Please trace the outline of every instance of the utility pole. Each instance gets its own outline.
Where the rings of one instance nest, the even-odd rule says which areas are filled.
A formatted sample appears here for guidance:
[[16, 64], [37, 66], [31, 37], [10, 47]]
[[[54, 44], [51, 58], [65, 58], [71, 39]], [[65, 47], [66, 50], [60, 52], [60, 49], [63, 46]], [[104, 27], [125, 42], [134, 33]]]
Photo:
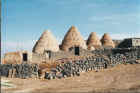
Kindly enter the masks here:
[[[1, 52], [1, 0], [0, 1], [0, 54]], [[0, 56], [0, 65], [2, 60], [1, 59], [1, 53]]]

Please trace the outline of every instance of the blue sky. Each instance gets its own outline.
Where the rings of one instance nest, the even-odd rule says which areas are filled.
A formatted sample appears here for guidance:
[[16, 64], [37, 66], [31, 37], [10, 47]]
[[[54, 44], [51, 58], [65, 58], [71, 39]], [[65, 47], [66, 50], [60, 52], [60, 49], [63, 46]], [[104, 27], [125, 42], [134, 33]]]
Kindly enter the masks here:
[[71, 25], [75, 25], [79, 30], [84, 38], [87, 39], [88, 35], [92, 32], [96, 32], [100, 38], [106, 32], [110, 34], [113, 39], [122, 39], [128, 37], [140, 37], [140, 0], [2, 0], [2, 53], [18, 50], [31, 50], [34, 44], [38, 39], [42, 33], [45, 29], [49, 29], [54, 34], [58, 41], [60, 43], [66, 33], [71, 26]]

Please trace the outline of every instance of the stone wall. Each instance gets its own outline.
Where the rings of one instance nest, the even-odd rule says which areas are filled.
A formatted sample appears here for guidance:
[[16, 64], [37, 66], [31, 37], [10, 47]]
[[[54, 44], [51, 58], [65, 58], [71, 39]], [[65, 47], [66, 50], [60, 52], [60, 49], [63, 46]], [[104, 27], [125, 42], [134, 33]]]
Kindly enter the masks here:
[[[50, 60], [56, 60], [66, 58], [78, 57], [77, 56], [76, 54], [75, 56], [75, 52], [73, 47], [70, 51], [63, 51], [55, 52], [51, 52], [51, 56]], [[93, 55], [91, 51], [84, 49], [80, 48], [79, 51], [79, 56], [84, 56]], [[49, 60], [48, 58], [47, 60]]]
[[87, 57], [83, 59], [77, 60], [67, 60], [67, 61], [60, 64], [55, 67], [57, 68], [51, 68], [51, 70], [50, 71], [45, 73], [44, 78], [49, 79], [61, 78], [75, 76], [80, 76], [80, 73], [83, 72], [87, 72], [92, 70], [96, 70], [94, 71], [98, 72], [98, 70], [103, 69], [107, 69], [107, 68], [116, 66], [118, 64], [140, 64], [135, 60], [140, 59], [140, 52], [136, 51], [132, 50], [134, 51], [130, 51], [123, 53], [125, 54], [115, 53], [115, 54], [113, 53], [107, 56], [105, 56], [109, 58], [109, 60], [102, 56], [93, 56]]
[[36, 64], [31, 64], [23, 63], [21, 64], [1, 64], [0, 67], [0, 76], [4, 77], [15, 78], [35, 78], [33, 77], [38, 78], [38, 65]]
[[140, 51], [140, 48], [105, 48], [99, 49], [92, 51], [87, 50], [80, 48], [80, 55], [78, 56], [75, 55], [75, 52], [73, 47], [70, 51], [63, 51], [55, 52], [51, 52], [50, 57], [51, 55], [50, 59], [46, 57], [44, 56], [46, 55], [41, 54], [43, 55], [33, 54], [32, 57], [32, 63], [40, 63], [44, 61], [49, 62], [53, 61], [53, 62], [60, 59], [71, 58], [77, 57], [81, 57], [94, 56], [94, 55], [97, 56], [97, 55], [100, 56], [107, 56], [111, 55], [120, 54], [131, 53], [129, 52], [133, 53], [137, 51]]
[[[37, 64], [35, 65], [25, 63], [23, 64], [4, 64], [0, 66], [0, 72], [1, 76], [12, 77], [25, 78], [29, 78], [34, 76], [37, 77], [39, 73], [39, 76], [44, 76], [44, 78], [49, 79], [61, 78], [66, 77], [75, 76], [79, 76], [81, 72], [87, 72], [91, 70], [93, 70], [97, 71], [101, 69], [106, 69], [109, 67], [113, 67], [117, 65], [118, 64], [140, 64], [136, 61], [139, 60], [140, 60], [140, 48], [126, 48], [124, 49], [120, 48], [116, 48], [114, 49], [105, 49], [92, 51], [93, 55], [90, 55], [91, 51], [80, 50], [81, 54], [86, 57], [82, 57], [79, 59], [73, 59], [75, 60], [68, 59], [63, 62], [61, 62], [55, 66], [49, 68], [50, 70], [45, 72], [44, 75], [40, 75], [39, 70], [40, 69]], [[63, 59], [62, 57], [67, 58], [69, 57], [67, 56], [72, 54], [66, 54], [66, 52], [63, 52], [61, 51], [59, 55], [56, 55], [52, 53], [52, 57], [54, 56], [58, 58], [62, 58]], [[43, 55], [35, 55], [39, 57], [39, 59], [35, 59], [39, 61], [41, 56], [43, 60]], [[74, 52], [73, 49], [69, 52], [72, 53]], [[43, 70], [47, 68], [42, 69]], [[74, 53], [73, 55], [75, 56]], [[91, 56], [86, 56], [89, 55]], [[63, 55], [61, 54], [63, 53]]]
[[46, 59], [47, 59], [45, 55], [42, 54], [32, 53], [32, 59], [31, 63], [40, 63], [44, 61], [46, 61]]

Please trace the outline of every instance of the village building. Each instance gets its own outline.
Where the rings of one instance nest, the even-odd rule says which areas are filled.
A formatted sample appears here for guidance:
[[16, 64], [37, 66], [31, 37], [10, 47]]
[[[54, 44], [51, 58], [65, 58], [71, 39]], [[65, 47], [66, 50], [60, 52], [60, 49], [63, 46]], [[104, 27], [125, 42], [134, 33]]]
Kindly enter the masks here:
[[102, 45], [100, 40], [97, 35], [96, 32], [92, 32], [89, 36], [87, 41], [87, 45], [89, 50], [94, 50], [100, 48], [101, 48]]
[[15, 52], [9, 52], [5, 54], [3, 59], [2, 64], [21, 64], [23, 62], [28, 62], [26, 61], [31, 62], [32, 60], [32, 53], [27, 51], [17, 51]]
[[140, 46], [140, 38], [127, 38], [123, 40], [118, 46], [118, 48], [125, 48], [138, 47]]
[[114, 42], [113, 41], [109, 35], [110, 34], [105, 33], [100, 40], [97, 35], [96, 32], [92, 32], [89, 36], [87, 40], [84, 40], [82, 36], [78, 30], [75, 26], [72, 26], [68, 31], [64, 37], [63, 41], [62, 41], [61, 45], [59, 45], [55, 37], [49, 30], [44, 31], [40, 38], [39, 39], [34, 46], [32, 52], [24, 51], [19, 51], [6, 53], [2, 61], [3, 64], [20, 64], [24, 62], [33, 63], [39, 63], [46, 62], [44, 63], [50, 62], [59, 61], [62, 59], [71, 58], [75, 58], [86, 57], [91, 55], [91, 56], [95, 55], [93, 51], [102, 49], [107, 48], [116, 48], [114, 47], [125, 48], [135, 46], [140, 46], [140, 38], [132, 38], [126, 39], [120, 42], [119, 44], [117, 41], [117, 44]]
[[105, 47], [115, 48], [115, 45], [112, 39], [109, 35], [110, 34], [106, 33], [102, 36], [101, 43], [102, 41], [102, 46]]
[[36, 43], [34, 47], [33, 48], [33, 53], [42, 54], [45, 52], [43, 51], [49, 51], [47, 52], [51, 51], [55, 52], [59, 51], [59, 47], [58, 43], [56, 39], [49, 30], [46, 30], [41, 36], [37, 42]]
[[78, 47], [80, 47], [84, 49], [87, 49], [86, 43], [78, 30], [75, 26], [72, 26], [66, 34], [63, 40], [61, 45], [61, 49], [64, 51], [68, 51], [73, 47], [75, 47], [78, 51]]

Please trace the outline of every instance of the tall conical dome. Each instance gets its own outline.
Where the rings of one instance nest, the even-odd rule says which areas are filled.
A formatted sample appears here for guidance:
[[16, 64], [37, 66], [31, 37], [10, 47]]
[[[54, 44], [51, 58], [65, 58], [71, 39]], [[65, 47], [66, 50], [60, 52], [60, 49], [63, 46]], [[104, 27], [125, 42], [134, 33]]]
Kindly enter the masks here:
[[64, 38], [62, 42], [61, 49], [65, 51], [66, 51], [70, 50], [68, 49], [75, 46], [78, 46], [84, 49], [86, 49], [87, 48], [86, 43], [78, 30], [75, 26], [72, 26], [67, 33]]
[[87, 45], [89, 50], [92, 50], [89, 48], [93, 47], [96, 48], [100, 48], [101, 47], [101, 43], [97, 35], [96, 36], [96, 32], [92, 32], [89, 36], [88, 40], [87, 41]]
[[115, 45], [108, 33], [105, 33], [102, 38], [101, 41], [103, 46], [107, 47], [111, 47], [114, 48], [115, 46]]
[[58, 43], [56, 39], [49, 30], [48, 30], [44, 31], [44, 32], [36, 43], [33, 49], [33, 52], [40, 54], [44, 53], [44, 50], [47, 50], [55, 52], [59, 51], [59, 47]]

